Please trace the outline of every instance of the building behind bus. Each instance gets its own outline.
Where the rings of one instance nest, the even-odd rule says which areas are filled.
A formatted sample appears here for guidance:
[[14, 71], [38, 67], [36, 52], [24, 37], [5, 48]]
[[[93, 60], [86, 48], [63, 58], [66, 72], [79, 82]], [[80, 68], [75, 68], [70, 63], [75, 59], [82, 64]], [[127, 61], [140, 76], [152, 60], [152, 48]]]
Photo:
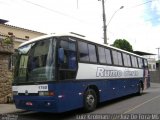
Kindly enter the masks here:
[[29, 40], [30, 39], [40, 36], [45, 35], [44, 33], [39, 32], [22, 28], [15, 26], [7, 24], [5, 24], [9, 21], [2, 19], [0, 19], [0, 103], [7, 103], [12, 101], [12, 94], [11, 87], [13, 76], [13, 65], [12, 61], [13, 57], [11, 57], [14, 52], [15, 48], [16, 50], [20, 44], [24, 42]]

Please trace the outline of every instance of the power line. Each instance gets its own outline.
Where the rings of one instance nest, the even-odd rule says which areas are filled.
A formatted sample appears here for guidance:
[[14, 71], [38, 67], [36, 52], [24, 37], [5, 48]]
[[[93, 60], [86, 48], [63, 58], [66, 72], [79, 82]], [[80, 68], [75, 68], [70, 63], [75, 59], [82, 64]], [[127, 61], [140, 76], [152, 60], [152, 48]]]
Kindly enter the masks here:
[[157, 0], [149, 0], [151, 1], [144, 2], [130, 7], [125, 6], [125, 9], [131, 9], [145, 5], [154, 1], [159, 1]]
[[[86, 23], [86, 22], [73, 16], [67, 14], [53, 9], [47, 7], [36, 3], [32, 2], [28, 0], [21, 0], [28, 3], [34, 5], [43, 9], [45, 9], [49, 11], [50, 11], [63, 16], [74, 19], [80, 22]], [[135, 8], [149, 3], [154, 1], [158, 1], [156, 0], [152, 0], [139, 4], [136, 5], [131, 7], [131, 8]], [[79, 3], [78, 2], [78, 0], [77, 1], [77, 8]], [[106, 0], [105, 1], [106, 3]]]
[[154, 1], [158, 1], [156, 0], [151, 0], [140, 4], [138, 4], [132, 7], [133, 8], [137, 7], [150, 3]]
[[[152, 2], [155, 1], [159, 1], [157, 0], [151, 0], [146, 2], [133, 6], [132, 8], [138, 7]], [[160, 17], [158, 17], [154, 18], [147, 19], [144, 21], [148, 21], [153, 20], [158, 18]]]
[[32, 2], [27, 0], [22, 0], [28, 3], [39, 7], [53, 12], [61, 15], [69, 17], [68, 16], [68, 15], [64, 13], [60, 12], [56, 10], [54, 10], [50, 8], [43, 6], [39, 4], [35, 3]]
[[49, 8], [39, 4], [26, 0], [21, 0], [28, 3], [39, 7], [43, 9], [46, 9], [47, 10], [55, 13], [66, 17], [74, 19], [80, 22], [86, 23], [86, 22], [73, 16], [67, 14], [53, 9]]
[[[21, 0], [29, 4], [32, 4], [33, 5], [41, 8], [55, 13], [59, 15], [61, 15], [67, 17], [71, 19], [73, 19], [82, 23], [88, 24], [92, 24], [93, 23], [89, 23], [87, 22], [82, 20], [75, 17], [62, 12], [52, 9], [42, 5], [32, 2], [28, 0]], [[149, 3], [150, 3], [154, 1], [158, 1], [156, 0], [148, 0], [150, 1], [146, 1], [146, 2], [135, 5], [127, 9], [129, 9], [135, 8]], [[79, 4], [78, 2], [80, 1], [77, 0], [77, 8]], [[107, 2], [107, 0], [104, 1]]]

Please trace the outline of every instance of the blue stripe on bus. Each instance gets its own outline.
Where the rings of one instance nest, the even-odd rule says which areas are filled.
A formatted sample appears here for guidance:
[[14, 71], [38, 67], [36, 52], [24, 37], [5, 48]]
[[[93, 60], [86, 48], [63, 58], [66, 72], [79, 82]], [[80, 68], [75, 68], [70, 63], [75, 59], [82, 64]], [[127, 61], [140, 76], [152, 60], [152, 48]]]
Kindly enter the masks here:
[[[100, 102], [113, 99], [119, 97], [138, 92], [138, 86], [140, 79], [138, 78], [134, 78], [126, 80], [128, 79], [103, 80], [91, 81], [93, 80], [80, 81], [74, 80], [78, 82], [71, 81], [65, 82], [60, 82], [56, 84], [50, 84], [48, 85], [49, 89], [49, 91], [53, 91], [55, 92], [55, 96], [50, 97], [48, 96], [14, 96], [15, 103], [17, 107], [17, 108], [29, 110], [45, 112], [61, 112], [68, 111], [74, 109], [83, 107], [83, 95], [85, 91], [89, 85], [95, 85], [98, 89], [99, 90]], [[32, 102], [33, 104], [32, 106], [28, 106], [27, 107], [26, 102]], [[46, 104], [50, 104], [49, 106]]]

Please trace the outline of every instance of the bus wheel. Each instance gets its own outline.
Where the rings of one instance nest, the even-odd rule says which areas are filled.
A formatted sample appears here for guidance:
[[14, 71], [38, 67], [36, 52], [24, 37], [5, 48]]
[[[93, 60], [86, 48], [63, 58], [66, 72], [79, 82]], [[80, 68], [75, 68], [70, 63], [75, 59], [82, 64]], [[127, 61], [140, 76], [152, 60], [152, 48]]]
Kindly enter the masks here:
[[93, 89], [89, 89], [85, 92], [84, 97], [84, 108], [85, 112], [89, 112], [94, 111], [97, 105], [97, 97], [96, 93]]
[[138, 92], [137, 93], [138, 95], [142, 95], [143, 91], [143, 86], [141, 82], [140, 82], [138, 86]]

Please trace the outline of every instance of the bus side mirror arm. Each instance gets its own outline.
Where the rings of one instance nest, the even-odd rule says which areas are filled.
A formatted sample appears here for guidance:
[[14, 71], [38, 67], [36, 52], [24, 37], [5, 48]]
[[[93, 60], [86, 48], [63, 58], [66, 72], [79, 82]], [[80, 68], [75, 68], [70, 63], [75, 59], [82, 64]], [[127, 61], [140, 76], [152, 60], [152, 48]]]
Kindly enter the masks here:
[[63, 48], [59, 48], [58, 51], [58, 62], [59, 64], [63, 64], [64, 62], [64, 49]]

